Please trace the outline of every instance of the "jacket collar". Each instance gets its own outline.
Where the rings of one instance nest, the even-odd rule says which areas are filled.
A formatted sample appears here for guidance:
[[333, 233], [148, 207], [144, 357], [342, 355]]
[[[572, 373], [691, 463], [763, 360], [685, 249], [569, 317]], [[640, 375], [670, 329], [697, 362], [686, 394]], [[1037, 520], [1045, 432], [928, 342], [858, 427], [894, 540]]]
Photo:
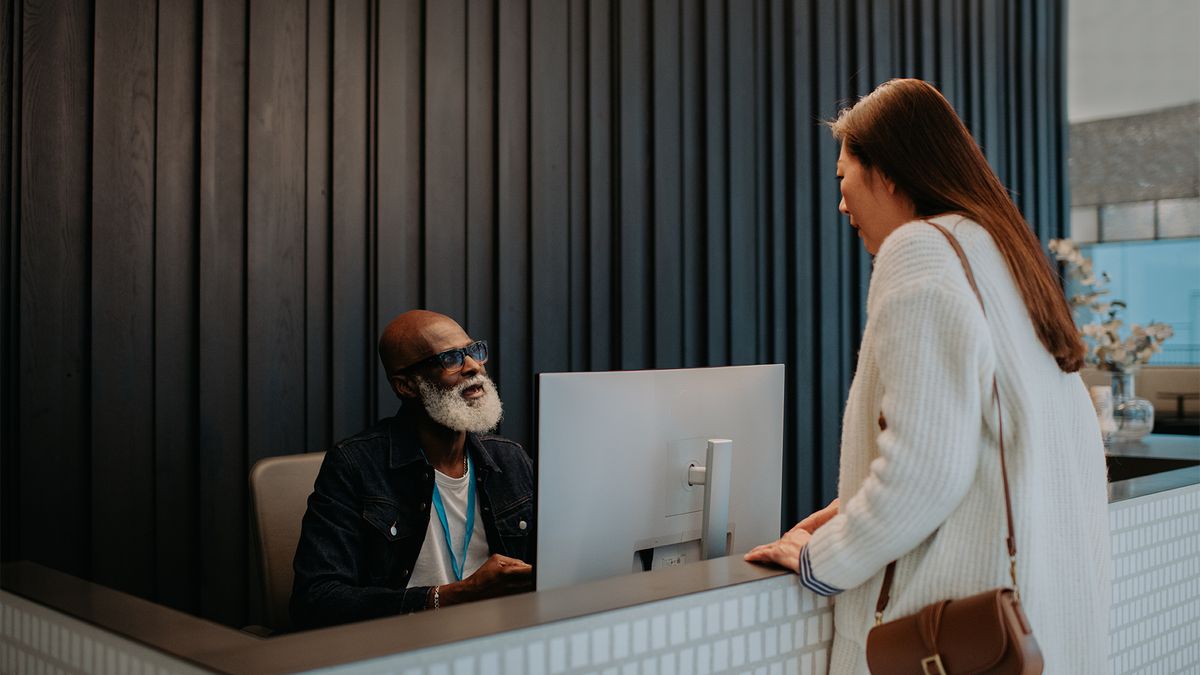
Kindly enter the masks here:
[[[389, 468], [395, 469], [407, 466], [415, 462], [425, 462], [415, 431], [399, 411], [389, 421]], [[487, 471], [501, 473], [500, 468], [484, 444], [475, 433], [467, 432], [465, 447], [468, 451]]]

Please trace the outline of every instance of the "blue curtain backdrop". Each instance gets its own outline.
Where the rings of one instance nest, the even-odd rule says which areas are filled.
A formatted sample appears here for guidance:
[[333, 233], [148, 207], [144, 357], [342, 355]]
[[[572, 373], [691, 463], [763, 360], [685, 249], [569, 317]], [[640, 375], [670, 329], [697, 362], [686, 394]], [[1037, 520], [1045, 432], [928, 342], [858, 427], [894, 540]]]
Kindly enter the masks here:
[[784, 362], [788, 368], [784, 518], [792, 520], [834, 496], [841, 411], [854, 366], [871, 263], [837, 212], [836, 145], [817, 123], [888, 77], [918, 76], [935, 82], [958, 108], [1040, 237], [1058, 236], [1066, 226], [1063, 2], [1024, 0], [569, 0], [137, 0], [16, 0], [0, 15], [0, 181], [5, 187], [0, 244], [4, 558], [30, 559], [230, 624], [250, 621], [247, 469], [262, 456], [322, 450], [394, 408], [372, 348], [379, 329], [398, 311], [423, 306], [452, 315], [495, 348], [492, 364], [508, 413], [502, 431], [533, 449], [536, 372]]

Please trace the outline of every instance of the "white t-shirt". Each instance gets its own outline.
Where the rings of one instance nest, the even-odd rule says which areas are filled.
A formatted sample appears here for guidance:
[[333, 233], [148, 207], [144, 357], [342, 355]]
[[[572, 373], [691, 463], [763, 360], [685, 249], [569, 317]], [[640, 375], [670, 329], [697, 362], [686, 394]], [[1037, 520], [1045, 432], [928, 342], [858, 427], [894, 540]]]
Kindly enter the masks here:
[[[455, 581], [451, 560], [440, 520], [435, 508], [431, 503], [428, 529], [407, 587], [445, 585]], [[466, 473], [461, 478], [453, 478], [434, 469], [435, 481], [443, 503], [456, 556], [460, 554], [466, 526], [466, 510], [470, 484], [470, 474]], [[489, 550], [478, 495], [475, 502], [474, 529], [463, 568], [463, 578], [468, 577], [487, 561]]]

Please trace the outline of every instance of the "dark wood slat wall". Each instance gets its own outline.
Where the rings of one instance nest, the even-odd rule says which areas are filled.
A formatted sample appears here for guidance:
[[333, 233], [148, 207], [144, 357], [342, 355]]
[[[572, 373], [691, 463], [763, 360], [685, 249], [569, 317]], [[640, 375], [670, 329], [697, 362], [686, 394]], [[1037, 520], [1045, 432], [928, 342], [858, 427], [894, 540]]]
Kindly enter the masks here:
[[[17, 342], [10, 346], [19, 365], [15, 402], [19, 426], [17, 469], [20, 488], [4, 495], [4, 510], [16, 509], [21, 517], [17, 544], [21, 555], [75, 575], [91, 574], [92, 530], [92, 502], [90, 321], [91, 317], [91, 162], [93, 6], [68, 0], [24, 3], [20, 11], [20, 52], [14, 52], [14, 72], [22, 73], [19, 93], [11, 103], [20, 120], [19, 138], [13, 138], [14, 165], [21, 168], [10, 193], [19, 217], [11, 226], [17, 232], [19, 304], [15, 315]], [[63, 523], [75, 525], [70, 536], [64, 536]]]
[[197, 0], [162, 0], [158, 8], [155, 162], [154, 280], [154, 464], [155, 570], [173, 570], [157, 579], [156, 594], [166, 605], [192, 607], [199, 597], [198, 562], [191, 543], [200, 526], [198, 487], [195, 477], [198, 460], [198, 268], [197, 163], [198, 141], [197, 108], [199, 100], [196, 83], [200, 6]]
[[[19, 134], [13, 92], [19, 90], [19, 76], [14, 68], [16, 43], [19, 32], [15, 29], [20, 20], [14, 2], [6, 2], [0, 9], [0, 190], [9, 197], [0, 207], [0, 298], [0, 419], [0, 448], [10, 449], [17, 447], [17, 362], [16, 309], [19, 305], [17, 274], [18, 268], [16, 230], [18, 200], [13, 197], [17, 194], [16, 166], [14, 162], [13, 141]], [[0, 550], [15, 550], [17, 546], [20, 520], [16, 500], [5, 500], [0, 508]], [[0, 452], [0, 491], [7, 495], [16, 494], [20, 484], [16, 451], [4, 450]]]
[[246, 275], [246, 96], [247, 8], [245, 0], [204, 1], [202, 5], [201, 28], [199, 126], [199, 372], [199, 452], [198, 491], [200, 506], [199, 540], [204, 544], [196, 549], [201, 562], [199, 612], [227, 623], [244, 615], [247, 559], [246, 512]]
[[154, 345], [154, 187], [156, 2], [149, 0], [127, 3], [100, 0], [95, 7], [91, 231], [91, 376], [92, 428], [91, 515], [93, 579], [102, 584], [127, 589], [144, 596], [154, 589]]
[[307, 0], [142, 0], [138, 3], [26, 1], [7, 4], [1, 17], [0, 180], [9, 196], [0, 215], [3, 482], [4, 556], [32, 559], [234, 625], [252, 620], [245, 477], [256, 458], [322, 449], [395, 408], [373, 348], [378, 330], [400, 310], [421, 305], [449, 313], [493, 344], [492, 372], [506, 401], [503, 432], [533, 448], [536, 372], [787, 362], [785, 509], [789, 521], [834, 496], [842, 409], [862, 328], [870, 261], [837, 213], [836, 146], [817, 122], [890, 76], [933, 79], [949, 95], [1043, 239], [1061, 234], [1066, 221], [1062, 4], [1015, 0], [569, 0]]

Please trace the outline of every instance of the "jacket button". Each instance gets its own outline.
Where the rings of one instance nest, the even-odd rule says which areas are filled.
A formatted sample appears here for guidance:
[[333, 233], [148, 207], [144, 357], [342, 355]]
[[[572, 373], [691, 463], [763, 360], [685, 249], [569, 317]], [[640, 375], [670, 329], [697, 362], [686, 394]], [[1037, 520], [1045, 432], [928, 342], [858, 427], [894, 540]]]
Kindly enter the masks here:
[[490, 507], [488, 506], [483, 506], [482, 509], [483, 511], [488, 512], [490, 511]]
[[526, 530], [528, 526], [526, 521], [524, 520], [520, 520], [518, 526], [520, 530]]
[[427, 503], [423, 502], [421, 502], [419, 508], [419, 509], [423, 511], [424, 510], [427, 508]]
[[409, 576], [411, 570], [405, 569], [402, 571], [402, 576], [407, 577]]

